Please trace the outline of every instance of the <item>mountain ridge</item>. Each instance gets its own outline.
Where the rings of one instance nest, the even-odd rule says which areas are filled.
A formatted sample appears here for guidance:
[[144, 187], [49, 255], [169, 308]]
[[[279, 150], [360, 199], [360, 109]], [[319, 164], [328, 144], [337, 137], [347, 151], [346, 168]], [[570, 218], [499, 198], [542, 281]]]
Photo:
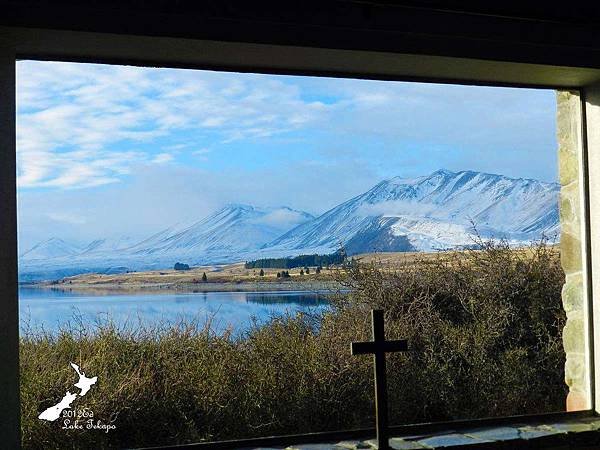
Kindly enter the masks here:
[[[266, 248], [294, 250], [304, 248], [317, 252], [331, 251], [340, 243], [351, 243], [348, 253], [377, 251], [368, 245], [369, 240], [381, 241], [386, 239], [391, 242], [386, 251], [422, 251], [451, 248], [468, 244], [469, 236], [475, 234], [467, 230], [473, 221], [483, 236], [527, 241], [534, 238], [534, 234], [552, 234], [558, 232], [558, 195], [559, 185], [530, 179], [519, 179], [493, 174], [471, 171], [454, 172], [446, 170], [438, 170], [429, 175], [413, 178], [394, 177], [380, 182], [364, 193], [354, 197], [327, 211], [312, 221], [300, 225], [268, 244]], [[370, 238], [362, 242], [356, 237], [362, 232], [367, 232]], [[531, 210], [540, 211], [542, 216], [532, 215]], [[444, 232], [449, 225], [452, 229]]]
[[[473, 244], [473, 222], [482, 238], [504, 238], [516, 245], [533, 241], [544, 235], [550, 237], [559, 233], [558, 206], [559, 185], [528, 178], [517, 178], [468, 170], [454, 172], [444, 168], [418, 177], [393, 177], [376, 183], [368, 190], [341, 203], [317, 216], [285, 206], [268, 207], [231, 203], [198, 221], [176, 224], [128, 246], [121, 246], [98, 239], [87, 246], [85, 252], [73, 254], [68, 243], [60, 239], [50, 246], [49, 258], [32, 261], [31, 254], [44, 256], [42, 252], [25, 252], [22, 256], [24, 270], [43, 262], [50, 265], [98, 266], [103, 264], [124, 265], [137, 270], [142, 267], [164, 268], [173, 265], [175, 258], [195, 265], [219, 262], [231, 262], [262, 257], [280, 257], [316, 253], [331, 253], [343, 245], [349, 254], [379, 251], [429, 251], [462, 248]], [[63, 248], [66, 255], [58, 255]]]

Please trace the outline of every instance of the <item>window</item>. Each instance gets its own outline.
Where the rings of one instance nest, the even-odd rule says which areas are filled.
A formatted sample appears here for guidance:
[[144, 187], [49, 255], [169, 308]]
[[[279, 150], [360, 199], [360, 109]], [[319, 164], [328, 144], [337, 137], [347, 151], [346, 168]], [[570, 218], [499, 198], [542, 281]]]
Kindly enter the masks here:
[[[373, 410], [371, 366], [367, 358], [350, 356], [349, 342], [367, 338], [370, 307], [384, 307], [389, 337], [408, 337], [411, 353], [390, 357], [391, 419], [396, 424], [556, 411], [565, 408], [563, 329], [566, 319], [560, 300], [565, 277], [560, 262], [559, 196], [572, 180], [559, 180], [554, 91], [391, 82], [23, 61], [18, 66], [18, 159], [22, 397], [24, 442], [32, 447], [44, 442], [83, 447], [97, 441], [119, 446], [143, 446], [344, 429], [371, 426]], [[566, 284], [581, 293], [584, 281], [581, 274]], [[89, 431], [72, 428], [78, 419], [97, 427]], [[48, 366], [58, 375], [46, 377]]]

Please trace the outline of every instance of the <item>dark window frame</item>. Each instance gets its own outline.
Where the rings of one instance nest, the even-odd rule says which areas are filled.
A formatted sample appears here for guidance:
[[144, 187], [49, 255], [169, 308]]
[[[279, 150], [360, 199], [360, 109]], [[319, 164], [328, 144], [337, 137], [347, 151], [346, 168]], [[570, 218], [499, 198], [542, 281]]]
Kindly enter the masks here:
[[[210, 57], [206, 58], [195, 48], [181, 52], [192, 40], [157, 37], [152, 38], [126, 35], [106, 36], [95, 33], [23, 29], [13, 29], [8, 32], [9, 51], [14, 55], [14, 61], [25, 59], [132, 65], [147, 67], [162, 67], [290, 75], [302, 75], [383, 80], [527, 88], [541, 88], [579, 91], [582, 104], [582, 122], [584, 201], [583, 206], [586, 256], [588, 304], [591, 409], [583, 411], [554, 413], [396, 426], [391, 427], [391, 432], [399, 434], [429, 432], [483, 425], [545, 421], [587, 417], [595, 414], [595, 388], [593, 323], [592, 268], [590, 237], [589, 175], [587, 149], [585, 105], [585, 86], [600, 81], [600, 69], [589, 69], [578, 67], [553, 66], [428, 55], [382, 54], [375, 52], [277, 46], [209, 41], [195, 41], [202, 47], [203, 43], [208, 45]], [[236, 446], [320, 442], [335, 439], [374, 436], [374, 429], [344, 430], [332, 432], [192, 444], [185, 448], [229, 448]], [[136, 52], [141, 44], [157, 42], [161, 50], [177, 47], [173, 55], [160, 53], [153, 57], [149, 51]], [[269, 58], [284, 55], [287, 50], [293, 53], [291, 60], [297, 59], [302, 64], [270, 64]], [[379, 61], [367, 70], [361, 70], [357, 63], [370, 54]], [[380, 65], [387, 60], [399, 59], [400, 63], [393, 71], [386, 70]], [[16, 289], [0, 285], [0, 294], [14, 299]], [[241, 52], [250, 50], [258, 53], [245, 61]], [[16, 210], [8, 208], [8, 220], [16, 219]], [[9, 236], [8, 247], [16, 246], [17, 236]], [[335, 55], [337, 59], [331, 64], [324, 62], [328, 55]], [[226, 57], [221, 60], [214, 53], [222, 48]], [[125, 50], [113, 47], [118, 42], [126, 43]], [[301, 61], [312, 54], [318, 54], [315, 60]], [[16, 251], [12, 263], [17, 268]], [[409, 67], [415, 63], [420, 66], [414, 70]], [[6, 29], [0, 27], [0, 39]], [[348, 67], [344, 66], [344, 60], [350, 60]]]

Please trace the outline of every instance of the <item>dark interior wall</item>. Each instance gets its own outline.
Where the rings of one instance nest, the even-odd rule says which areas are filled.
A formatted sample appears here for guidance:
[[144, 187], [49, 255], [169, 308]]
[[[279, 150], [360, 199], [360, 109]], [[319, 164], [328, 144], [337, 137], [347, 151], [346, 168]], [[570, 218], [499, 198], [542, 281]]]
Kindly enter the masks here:
[[325, 48], [378, 51], [460, 57], [581, 67], [600, 67], [600, 2], [578, 2], [560, 3], [532, 1], [373, 1], [331, 0], [292, 2], [209, 0], [0, 0], [0, 25], [150, 36], [156, 36]]

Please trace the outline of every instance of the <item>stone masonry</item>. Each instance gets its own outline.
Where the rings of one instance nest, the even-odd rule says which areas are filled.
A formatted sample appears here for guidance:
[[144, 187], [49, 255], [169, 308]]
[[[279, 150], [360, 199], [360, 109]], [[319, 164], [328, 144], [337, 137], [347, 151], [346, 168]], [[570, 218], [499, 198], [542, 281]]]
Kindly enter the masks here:
[[559, 91], [557, 95], [557, 128], [560, 192], [560, 214], [561, 232], [560, 245], [561, 261], [566, 277], [562, 292], [563, 305], [567, 315], [567, 322], [563, 332], [563, 344], [566, 355], [565, 374], [565, 381], [569, 388], [566, 406], [568, 411], [590, 409], [588, 367], [586, 353], [587, 332], [582, 249], [582, 226], [581, 217], [582, 205], [580, 192], [581, 186], [580, 178], [581, 142], [581, 112], [580, 99], [577, 92]]

